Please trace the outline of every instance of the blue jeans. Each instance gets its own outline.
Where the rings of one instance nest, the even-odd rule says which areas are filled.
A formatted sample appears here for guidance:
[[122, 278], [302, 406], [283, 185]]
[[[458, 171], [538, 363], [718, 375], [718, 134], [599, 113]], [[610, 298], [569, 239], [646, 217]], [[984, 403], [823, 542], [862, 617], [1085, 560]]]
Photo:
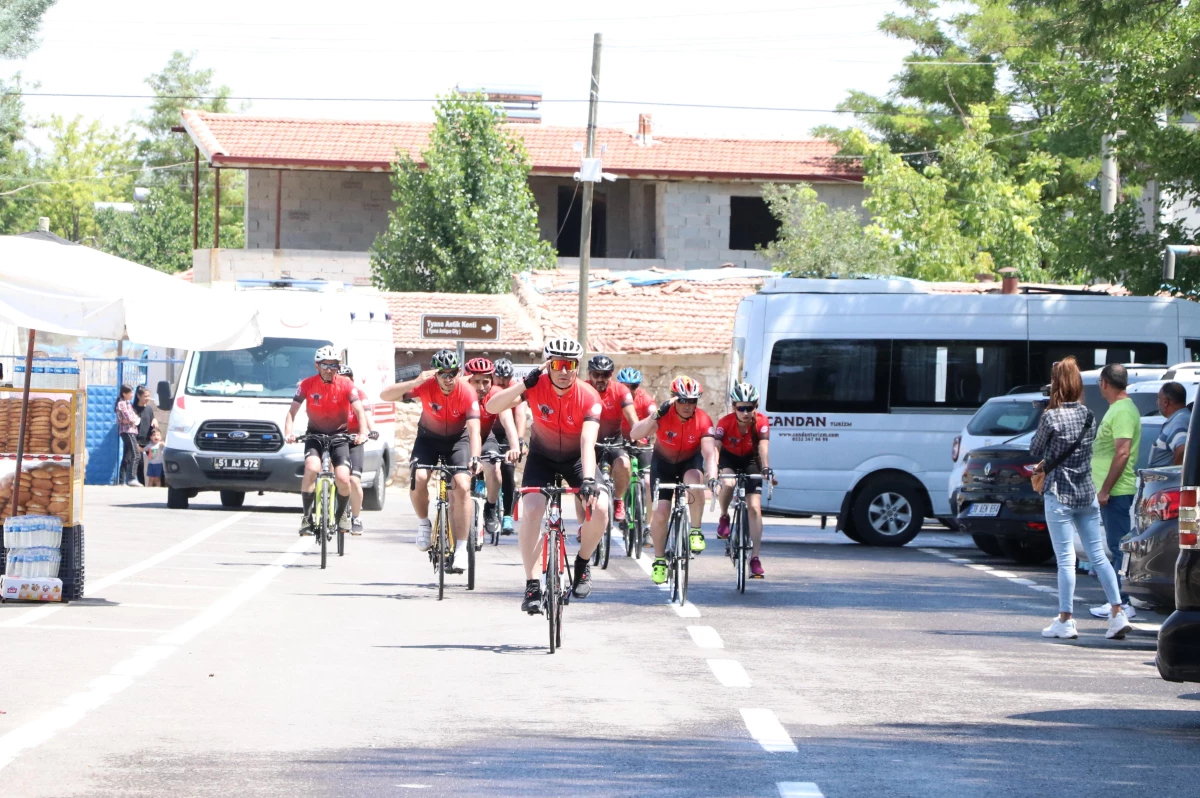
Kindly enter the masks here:
[[1073, 613], [1073, 601], [1076, 578], [1076, 562], [1074, 548], [1074, 535], [1077, 530], [1110, 603], [1120, 603], [1120, 591], [1115, 571], [1105, 554], [1100, 531], [1100, 508], [1095, 498], [1089, 507], [1069, 507], [1059, 502], [1057, 498], [1047, 493], [1044, 497], [1045, 515], [1057, 562], [1057, 575], [1060, 613]]
[[[1110, 496], [1106, 505], [1101, 507], [1100, 511], [1104, 526], [1107, 543], [1112, 555], [1113, 569], [1119, 569], [1122, 556], [1120, 548], [1120, 542], [1131, 530], [1131, 511], [1134, 495], [1121, 495], [1119, 496]], [[1118, 572], [1118, 587], [1120, 587], [1120, 577]]]

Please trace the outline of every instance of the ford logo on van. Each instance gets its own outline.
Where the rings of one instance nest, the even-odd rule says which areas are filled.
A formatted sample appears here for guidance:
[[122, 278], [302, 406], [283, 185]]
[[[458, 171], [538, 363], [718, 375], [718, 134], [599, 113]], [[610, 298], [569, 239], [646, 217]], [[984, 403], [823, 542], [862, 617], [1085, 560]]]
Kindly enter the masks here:
[[249, 432], [242, 430], [234, 430], [229, 433], [228, 437], [231, 439], [238, 440], [247, 439], [249, 436]]

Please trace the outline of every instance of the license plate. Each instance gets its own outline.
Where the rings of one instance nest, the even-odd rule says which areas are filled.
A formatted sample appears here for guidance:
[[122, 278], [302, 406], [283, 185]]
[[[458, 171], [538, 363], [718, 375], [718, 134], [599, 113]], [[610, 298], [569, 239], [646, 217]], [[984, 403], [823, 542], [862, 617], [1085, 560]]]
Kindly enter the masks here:
[[261, 459], [255, 458], [213, 458], [213, 470], [246, 471], [255, 471], [260, 469], [261, 465]]
[[968, 510], [968, 517], [994, 517], [998, 515], [1001, 507], [1000, 503], [975, 503], [970, 506]]

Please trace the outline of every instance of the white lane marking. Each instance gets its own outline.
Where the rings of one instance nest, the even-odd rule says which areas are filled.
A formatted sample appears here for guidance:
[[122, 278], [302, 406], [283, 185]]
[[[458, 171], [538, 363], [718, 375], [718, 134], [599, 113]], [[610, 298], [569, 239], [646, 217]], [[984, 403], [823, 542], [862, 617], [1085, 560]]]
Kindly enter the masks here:
[[966, 567], [982, 571], [991, 571], [993, 570], [992, 566], [987, 565], [978, 563], [968, 563]]
[[224, 590], [230, 588], [229, 584], [225, 586], [207, 585], [168, 583], [142, 582], [127, 582], [123, 583], [122, 587], [148, 587], [159, 588], [182, 589], [215, 590]]
[[1033, 580], [1026, 578], [1017, 577], [1008, 577], [1008, 581], [1021, 585], [1031, 587], [1035, 586], [1037, 583]]
[[688, 631], [696, 645], [702, 648], [719, 649], [724, 648], [723, 642], [717, 631], [712, 626], [696, 626], [692, 625], [687, 627]]
[[683, 605], [672, 603], [671, 605], [679, 617], [690, 618], [700, 617], [700, 611], [696, 606], [690, 602], [688, 602]]
[[1134, 620], [1136, 621], [1130, 621], [1131, 626], [1135, 629], [1142, 631], [1149, 632], [1157, 634], [1161, 629], [1161, 624], [1141, 622]]
[[[156, 565], [196, 545], [248, 516], [248, 512], [238, 512], [218, 522], [174, 545], [140, 562], [86, 585], [86, 590], [92, 595]], [[0, 623], [0, 627], [13, 627], [35, 622], [61, 609], [67, 605], [57, 604], [34, 608], [16, 617]]]
[[797, 753], [798, 749], [774, 713], [769, 709], [756, 708], [739, 710], [746, 726], [752, 737], [768, 752], [786, 752]]
[[952, 557], [947, 561], [962, 564], [968, 564], [974, 561], [964, 558], [956, 557]]
[[1034, 590], [1038, 592], [1047, 593], [1057, 593], [1057, 589], [1053, 587], [1042, 585], [1035, 585], [1030, 586], [1030, 589]]
[[0, 736], [0, 771], [23, 752], [47, 742], [57, 733], [73, 726], [91, 710], [103, 705], [114, 695], [132, 684], [135, 677], [145, 674], [157, 663], [176, 651], [178, 647], [225, 618], [239, 606], [262, 590], [310, 545], [309, 541], [299, 540], [270, 565], [266, 566], [193, 619], [161, 638], [156, 645], [141, 648], [129, 658], [113, 666], [109, 673], [92, 681], [86, 691], [69, 696], [62, 705]]
[[60, 630], [110, 632], [133, 633], [163, 633], [168, 630], [140, 628], [102, 627], [97, 626], [81, 625], [51, 624], [24, 624], [21, 628], [26, 628], [46, 630]]
[[1016, 574], [1011, 572], [999, 570], [990, 570], [990, 574], [999, 578], [1010, 579], [1018, 578]]
[[824, 798], [824, 794], [816, 783], [808, 782], [780, 782], [776, 784], [780, 798]]
[[722, 685], [728, 687], [750, 687], [751, 681], [747, 673], [738, 661], [729, 659], [708, 659], [707, 662], [715, 676]]

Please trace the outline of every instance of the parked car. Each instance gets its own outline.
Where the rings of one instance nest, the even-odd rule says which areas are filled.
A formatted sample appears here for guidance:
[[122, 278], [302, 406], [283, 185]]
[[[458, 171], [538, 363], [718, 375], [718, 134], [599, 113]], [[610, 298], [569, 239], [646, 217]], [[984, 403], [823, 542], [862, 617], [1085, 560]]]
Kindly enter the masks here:
[[1139, 489], [1134, 505], [1133, 535], [1121, 544], [1124, 577], [1122, 586], [1132, 599], [1142, 602], [1165, 614], [1175, 608], [1174, 586], [1176, 561], [1179, 553], [1178, 538], [1178, 525], [1181, 466], [1154, 467], [1139, 470]]
[[1161, 677], [1170, 681], [1200, 682], [1200, 534], [1200, 516], [1197, 499], [1200, 482], [1200, 446], [1196, 445], [1200, 435], [1200, 414], [1193, 413], [1189, 430], [1189, 438], [1181, 471], [1178, 525], [1179, 533], [1178, 544], [1179, 552], [1176, 562], [1174, 588], [1176, 609], [1163, 624], [1159, 632], [1156, 664]]
[[[1045, 519], [1043, 497], [1033, 490], [1031, 479], [1036, 462], [1029, 451], [1035, 432], [1028, 432], [999, 445], [978, 448], [968, 454], [959, 492], [959, 510], [956, 520], [961, 530], [968, 533], [981, 550], [994, 556], [1004, 556], [1023, 564], [1040, 564], [1054, 556]], [[1161, 416], [1142, 418], [1142, 441], [1152, 441], [1158, 434], [1164, 421]], [[1144, 467], [1150, 452], [1150, 445], [1139, 447], [1138, 467]], [[1076, 548], [1078, 558], [1080, 546], [1077, 539]]]
[[1127, 394], [1138, 408], [1141, 415], [1146, 416], [1158, 415], [1157, 400], [1158, 393], [1162, 386], [1171, 381], [1179, 382], [1184, 388], [1186, 395], [1186, 402], [1189, 406], [1195, 401], [1200, 384], [1200, 370], [1190, 369], [1179, 370], [1174, 378], [1131, 383], [1128, 387]]

